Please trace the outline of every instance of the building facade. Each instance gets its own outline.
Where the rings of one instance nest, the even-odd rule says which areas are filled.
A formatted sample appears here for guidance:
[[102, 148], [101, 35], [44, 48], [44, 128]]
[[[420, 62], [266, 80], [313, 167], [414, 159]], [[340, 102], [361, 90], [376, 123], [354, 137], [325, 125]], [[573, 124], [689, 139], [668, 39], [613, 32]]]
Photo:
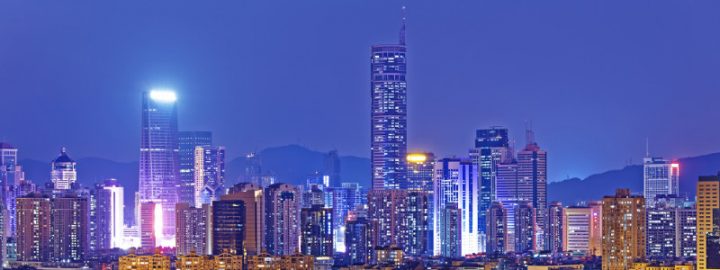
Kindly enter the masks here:
[[194, 181], [195, 206], [200, 207], [204, 204], [209, 204], [213, 201], [218, 200], [225, 192], [225, 148], [221, 146], [217, 147], [206, 147], [199, 146], [195, 147], [194, 172], [195, 183]]
[[602, 270], [620, 270], [629, 269], [634, 261], [644, 259], [646, 251], [646, 220], [645, 201], [644, 197], [636, 195], [631, 195], [629, 189], [618, 189], [615, 195], [611, 196], [605, 196], [603, 199], [603, 219]]
[[186, 255], [195, 254], [206, 255], [210, 254], [208, 229], [209, 221], [209, 206], [205, 205], [199, 208], [192, 206], [187, 203], [178, 203], [176, 206], [176, 251], [178, 255]]
[[269, 186], [266, 190], [266, 202], [265, 206], [266, 212], [266, 248], [269, 253], [275, 255], [289, 255], [296, 254], [300, 249], [300, 223], [301, 191], [296, 187], [288, 184], [278, 183]]
[[194, 172], [195, 168], [195, 149], [197, 146], [206, 147], [212, 146], [212, 133], [209, 131], [180, 131], [178, 134], [178, 141], [179, 149], [178, 153], [179, 161], [179, 178], [180, 176], [178, 192], [179, 193], [178, 200], [182, 203], [195, 204], [195, 176]]
[[679, 163], [675, 162], [671, 162], [662, 158], [654, 157], [647, 157], [643, 159], [643, 182], [644, 190], [643, 195], [646, 199], [646, 205], [653, 208], [656, 195], [679, 195]]

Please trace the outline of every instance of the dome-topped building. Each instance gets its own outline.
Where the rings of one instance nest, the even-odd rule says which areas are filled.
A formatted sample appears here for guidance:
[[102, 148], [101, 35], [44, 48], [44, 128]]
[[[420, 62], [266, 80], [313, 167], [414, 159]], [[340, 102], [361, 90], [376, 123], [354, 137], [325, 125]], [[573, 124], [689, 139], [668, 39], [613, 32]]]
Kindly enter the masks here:
[[55, 189], [63, 190], [67, 190], [71, 188], [73, 184], [77, 181], [76, 162], [68, 156], [65, 148], [63, 147], [61, 150], [60, 154], [51, 164], [51, 179]]

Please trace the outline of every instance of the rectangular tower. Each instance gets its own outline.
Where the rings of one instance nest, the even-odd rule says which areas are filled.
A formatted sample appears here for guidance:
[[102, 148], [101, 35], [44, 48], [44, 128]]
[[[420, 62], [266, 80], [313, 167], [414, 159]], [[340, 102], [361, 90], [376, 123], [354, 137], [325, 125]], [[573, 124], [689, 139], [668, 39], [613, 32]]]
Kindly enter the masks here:
[[623, 270], [630, 269], [634, 261], [645, 258], [646, 246], [646, 222], [645, 199], [641, 196], [631, 195], [629, 189], [618, 189], [615, 195], [611, 196], [605, 196], [603, 200], [603, 241], [602, 270]]
[[208, 131], [181, 131], [178, 133], [179, 151], [179, 176], [180, 178], [178, 192], [179, 190], [179, 202], [187, 203], [191, 205], [194, 204], [194, 182], [194, 169], [195, 147], [199, 146], [204, 147], [208, 147], [212, 145], [212, 133]]
[[643, 161], [644, 196], [646, 199], [646, 205], [650, 207], [654, 206], [655, 198], [658, 195], [679, 195], [679, 163], [673, 162], [657, 157], [646, 157]]
[[708, 253], [707, 244], [707, 238], [708, 234], [713, 233], [713, 227], [714, 209], [720, 208], [720, 178], [717, 176], [701, 176], [698, 181], [696, 194], [697, 198], [697, 270], [704, 270], [709, 269], [707, 262]]

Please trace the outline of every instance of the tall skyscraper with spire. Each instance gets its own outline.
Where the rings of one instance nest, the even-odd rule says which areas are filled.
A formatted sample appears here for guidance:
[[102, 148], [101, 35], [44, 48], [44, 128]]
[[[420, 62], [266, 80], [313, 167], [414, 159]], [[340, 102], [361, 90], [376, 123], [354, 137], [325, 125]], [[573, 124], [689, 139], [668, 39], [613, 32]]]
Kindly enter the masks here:
[[162, 223], [162, 230], [155, 231], [154, 234], [161, 233], [164, 235], [154, 235], [157, 244], [162, 245], [164, 240], [173, 239], [175, 234], [175, 206], [178, 201], [178, 194], [177, 189], [179, 182], [179, 155], [177, 111], [176, 102], [177, 97], [174, 92], [166, 90], [153, 90], [144, 93], [142, 105], [142, 123], [139, 171], [139, 193], [141, 203], [152, 202], [156, 205], [160, 205], [161, 211], [153, 211], [153, 224]]
[[371, 150], [372, 186], [373, 190], [392, 189], [407, 189], [406, 161], [407, 145], [407, 101], [405, 25], [404, 6], [403, 8], [403, 17], [398, 44], [373, 45], [371, 49], [371, 132]]

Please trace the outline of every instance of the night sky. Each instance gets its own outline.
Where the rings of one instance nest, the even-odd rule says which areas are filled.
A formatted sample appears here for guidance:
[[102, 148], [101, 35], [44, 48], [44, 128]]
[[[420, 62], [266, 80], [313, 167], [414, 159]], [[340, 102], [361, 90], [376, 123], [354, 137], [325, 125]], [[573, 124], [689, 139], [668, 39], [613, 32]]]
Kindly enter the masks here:
[[437, 155], [465, 155], [473, 143], [474, 129], [495, 125], [508, 126], [518, 148], [524, 144], [524, 124], [531, 121], [539, 145], [549, 151], [550, 180], [589, 174], [639, 162], [645, 151], [645, 137], [649, 137], [652, 154], [675, 158], [720, 151], [720, 75], [720, 1], [448, 1], [325, 1], [1, 1], [0, 9], [0, 138], [19, 147], [21, 157], [49, 161], [65, 145], [73, 157], [102, 157], [124, 162], [139, 159], [141, 91], [158, 87], [178, 90], [180, 130], [213, 130], [215, 143], [227, 146], [230, 158], [275, 145], [300, 144], [323, 152], [337, 147], [341, 154], [369, 157], [369, 48], [373, 43], [397, 43], [401, 5], [407, 4], [409, 79], [409, 149], [434, 151]]

